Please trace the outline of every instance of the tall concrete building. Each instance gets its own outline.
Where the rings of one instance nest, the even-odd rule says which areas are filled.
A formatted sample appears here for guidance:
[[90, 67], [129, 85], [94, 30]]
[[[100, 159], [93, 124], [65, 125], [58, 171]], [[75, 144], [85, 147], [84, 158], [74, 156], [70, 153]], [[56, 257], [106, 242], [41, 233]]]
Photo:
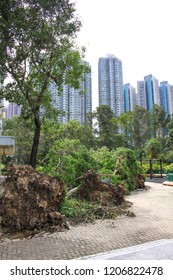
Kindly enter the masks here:
[[[81, 125], [85, 123], [87, 117], [87, 113], [92, 112], [92, 89], [91, 84], [92, 82], [91, 77], [91, 73], [85, 73], [84, 76], [84, 81], [81, 82], [81, 86], [80, 90], [77, 90], [69, 86], [65, 85], [63, 85], [63, 90], [61, 95], [58, 95], [56, 84], [52, 83], [50, 86], [50, 90], [52, 95], [53, 105], [61, 112], [57, 120], [61, 123], [66, 123], [70, 120], [78, 120]], [[89, 63], [85, 62], [84, 63], [89, 67], [90, 67]], [[85, 93], [81, 94], [81, 91]]]
[[107, 57], [103, 57], [99, 58], [98, 65], [98, 76], [99, 98], [99, 106], [102, 105], [107, 105], [111, 108], [115, 115], [115, 116], [119, 116], [123, 111], [124, 113], [124, 103], [123, 82], [122, 63], [123, 62], [113, 55], [108, 55]]
[[9, 103], [5, 108], [5, 118], [9, 119], [13, 117], [14, 116], [19, 116], [21, 112], [21, 106], [18, 105], [14, 103]]
[[171, 114], [173, 113], [173, 86], [169, 85], [168, 81], [163, 81], [161, 82], [160, 83], [159, 91], [160, 95], [160, 104], [163, 108], [165, 112], [167, 118], [168, 114], [172, 115]]
[[146, 98], [146, 109], [149, 111], [151, 111], [153, 107], [154, 104], [160, 105], [159, 91], [159, 87], [158, 80], [151, 74], [144, 77], [144, 82]]
[[144, 81], [137, 81], [137, 104], [142, 107], [145, 108], [147, 107], [146, 102], [145, 86]]
[[151, 74], [146, 76], [145, 76], [143, 81], [137, 81], [137, 101], [138, 105], [150, 111], [152, 110], [154, 104], [160, 105], [159, 86], [158, 80], [152, 75]]
[[131, 83], [128, 83], [123, 86], [124, 94], [124, 109], [125, 113], [129, 111], [132, 111], [137, 104], [137, 100], [136, 89], [129, 84]]

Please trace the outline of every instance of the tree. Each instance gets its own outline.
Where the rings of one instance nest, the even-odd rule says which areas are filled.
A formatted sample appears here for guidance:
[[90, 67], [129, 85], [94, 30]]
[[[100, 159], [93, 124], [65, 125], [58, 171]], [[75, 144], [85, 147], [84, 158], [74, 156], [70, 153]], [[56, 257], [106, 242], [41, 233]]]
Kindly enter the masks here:
[[164, 110], [163, 107], [160, 106], [156, 104], [154, 104], [151, 113], [151, 125], [152, 131], [151, 136], [153, 137], [157, 137], [159, 138], [164, 135], [163, 134], [164, 128], [166, 128], [166, 124], [167, 120], [166, 119], [166, 115]]
[[122, 140], [123, 145], [121, 146], [128, 147], [132, 147], [132, 117], [133, 113], [134, 112], [130, 111], [126, 113], [123, 113], [115, 119], [119, 128], [121, 132], [122, 138], [123, 142]]
[[25, 120], [19, 116], [16, 116], [10, 119], [5, 119], [3, 123], [3, 135], [10, 135], [14, 137], [15, 139], [15, 150], [14, 161], [19, 164], [28, 164], [30, 159], [30, 154], [32, 142], [33, 135], [34, 133], [34, 129], [33, 124], [32, 124], [30, 119], [26, 120]]
[[89, 71], [81, 61], [81, 56], [80, 51], [76, 48], [75, 43], [76, 33], [80, 30], [81, 24], [76, 15], [75, 4], [68, 0], [0, 0], [0, 76], [4, 85], [0, 92], [0, 97], [15, 103], [22, 105], [22, 116], [26, 118], [31, 118], [35, 126], [32, 147], [30, 155], [30, 164], [36, 168], [36, 163], [39, 143], [42, 120], [42, 115], [46, 110], [50, 109], [51, 99], [49, 88], [50, 82], [55, 82], [60, 93], [64, 83], [76, 88], [80, 88], [80, 79], [83, 75], [84, 70]]
[[83, 175], [83, 173], [87, 171], [87, 170], [91, 170], [95, 168], [96, 164], [95, 160], [93, 159], [88, 150], [84, 145], [82, 145], [78, 139], [73, 139], [73, 140], [65, 138], [60, 140], [55, 141], [49, 152], [47, 156], [46, 165], [43, 166], [42, 170], [46, 173], [53, 176], [58, 176], [62, 182], [63, 182], [68, 185], [72, 186], [76, 186], [78, 183], [77, 178]]
[[114, 114], [110, 107], [106, 105], [100, 105], [100, 106], [96, 108], [96, 110], [93, 114], [94, 119], [95, 117], [95, 128], [96, 126], [95, 132], [98, 137], [97, 139], [99, 144], [97, 145], [100, 147], [106, 146], [109, 149], [113, 149], [116, 145], [116, 140], [118, 140], [116, 136], [117, 136], [117, 125], [115, 121], [114, 120]]
[[148, 158], [153, 159], [157, 159], [160, 154], [161, 150], [161, 145], [158, 139], [154, 138], [153, 138], [149, 140], [148, 140], [145, 145], [145, 152], [148, 157]]
[[140, 106], [135, 106], [134, 110], [132, 112], [132, 139], [133, 147], [138, 150], [141, 150], [144, 146], [145, 142], [149, 139], [149, 133], [150, 129], [149, 124], [149, 112], [144, 108]]
[[74, 139], [78, 139], [82, 145], [86, 146], [88, 149], [95, 148], [96, 144], [96, 140], [91, 127], [90, 124], [86, 123], [84, 125], [80, 125], [80, 123], [79, 122], [75, 120], [71, 120], [66, 124], [61, 124], [58, 130], [58, 132], [60, 139], [62, 139], [67, 138], [72, 140]]

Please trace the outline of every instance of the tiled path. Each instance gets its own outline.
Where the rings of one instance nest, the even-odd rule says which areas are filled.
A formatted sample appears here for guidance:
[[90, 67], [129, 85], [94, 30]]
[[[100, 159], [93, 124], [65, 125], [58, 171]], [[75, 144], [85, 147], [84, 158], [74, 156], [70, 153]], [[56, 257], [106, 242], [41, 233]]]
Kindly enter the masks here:
[[98, 221], [93, 224], [86, 224], [75, 226], [71, 226], [69, 231], [51, 234], [48, 234], [42, 237], [37, 237], [30, 239], [7, 241], [0, 243], [0, 259], [62, 259], [69, 259], [78, 258], [84, 256], [118, 249], [156, 240], [173, 238], [173, 187], [164, 186], [160, 183], [145, 183], [150, 186], [150, 189], [136, 192], [126, 199], [134, 203], [131, 209], [136, 215], [136, 217], [129, 217], [123, 216], [113, 220], [106, 220]]

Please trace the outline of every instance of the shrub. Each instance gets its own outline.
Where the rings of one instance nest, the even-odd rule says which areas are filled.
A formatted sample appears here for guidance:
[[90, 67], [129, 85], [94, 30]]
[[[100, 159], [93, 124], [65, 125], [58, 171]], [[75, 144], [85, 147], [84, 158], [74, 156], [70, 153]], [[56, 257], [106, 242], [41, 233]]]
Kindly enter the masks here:
[[52, 176], [56, 176], [60, 178], [64, 183], [71, 186], [71, 187], [75, 187], [77, 184], [76, 179], [82, 175], [82, 174], [88, 170], [95, 168], [96, 164], [95, 160], [91, 157], [87, 148], [81, 144], [79, 140], [75, 140], [65, 139], [61, 140], [55, 141], [47, 156], [47, 162], [46, 166], [43, 167], [43, 171], [48, 174]]
[[124, 184], [127, 189], [127, 190], [131, 191], [134, 190], [135, 186], [135, 177], [137, 174], [142, 172], [140, 165], [136, 159], [134, 151], [131, 150], [126, 148], [118, 148], [115, 153], [115, 165], [116, 173], [117, 175], [118, 173], [120, 182]]
[[83, 200], [82, 201], [76, 198], [72, 197], [66, 197], [61, 206], [60, 209], [61, 214], [63, 214], [67, 217], [72, 218], [77, 218], [83, 220], [84, 215], [85, 216], [97, 206], [95, 205]]

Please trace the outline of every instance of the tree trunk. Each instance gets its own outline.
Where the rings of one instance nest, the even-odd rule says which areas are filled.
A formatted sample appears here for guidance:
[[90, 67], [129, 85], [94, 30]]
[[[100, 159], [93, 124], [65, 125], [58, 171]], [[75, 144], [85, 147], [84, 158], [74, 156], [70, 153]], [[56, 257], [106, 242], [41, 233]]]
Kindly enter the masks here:
[[38, 151], [39, 142], [40, 138], [41, 124], [39, 117], [40, 116], [35, 116], [34, 118], [35, 126], [35, 130], [33, 140], [32, 148], [30, 158], [30, 165], [34, 168], [36, 168], [37, 155]]

